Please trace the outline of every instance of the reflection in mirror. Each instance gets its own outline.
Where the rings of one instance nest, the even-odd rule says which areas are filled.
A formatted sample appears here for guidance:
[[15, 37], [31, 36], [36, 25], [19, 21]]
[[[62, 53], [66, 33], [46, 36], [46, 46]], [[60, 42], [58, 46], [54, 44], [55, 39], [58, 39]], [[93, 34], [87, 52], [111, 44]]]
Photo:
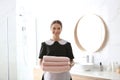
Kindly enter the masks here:
[[83, 50], [84, 51], [91, 52], [95, 52], [103, 48], [101, 47], [104, 45], [106, 37], [106, 27], [104, 22], [102, 18], [99, 16], [93, 14], [91, 15], [87, 15], [80, 18], [77, 23], [75, 29], [74, 33], [75, 41], [79, 49]]

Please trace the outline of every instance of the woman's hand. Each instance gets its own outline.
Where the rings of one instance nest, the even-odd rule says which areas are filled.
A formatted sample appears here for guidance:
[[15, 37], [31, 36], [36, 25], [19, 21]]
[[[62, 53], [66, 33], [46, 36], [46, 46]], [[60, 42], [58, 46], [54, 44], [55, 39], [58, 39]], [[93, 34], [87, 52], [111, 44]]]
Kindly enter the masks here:
[[39, 63], [41, 67], [42, 64], [42, 59], [39, 59]]
[[72, 60], [70, 63], [70, 64], [71, 69], [74, 65], [76, 63]]

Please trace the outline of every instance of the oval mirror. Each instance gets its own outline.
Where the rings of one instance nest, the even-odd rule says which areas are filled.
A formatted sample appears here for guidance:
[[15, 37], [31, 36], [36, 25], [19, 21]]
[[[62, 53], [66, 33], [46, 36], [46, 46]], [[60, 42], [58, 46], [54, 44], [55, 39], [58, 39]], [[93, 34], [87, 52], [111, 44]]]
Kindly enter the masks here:
[[105, 28], [104, 22], [102, 18], [98, 16], [93, 14], [94, 15], [87, 15], [80, 18], [77, 23], [75, 29], [74, 33], [75, 41], [79, 49], [89, 52], [95, 52], [99, 50], [103, 44], [105, 40], [106, 31]]

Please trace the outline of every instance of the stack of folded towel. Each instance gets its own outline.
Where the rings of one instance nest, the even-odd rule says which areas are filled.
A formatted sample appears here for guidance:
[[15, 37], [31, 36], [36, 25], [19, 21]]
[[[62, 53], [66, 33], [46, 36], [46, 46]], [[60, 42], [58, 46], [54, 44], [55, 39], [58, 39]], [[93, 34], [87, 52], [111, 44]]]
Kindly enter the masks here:
[[45, 71], [49, 72], [58, 73], [65, 72], [70, 70], [70, 59], [67, 57], [63, 57], [49, 56], [43, 56], [42, 66], [42, 70]]

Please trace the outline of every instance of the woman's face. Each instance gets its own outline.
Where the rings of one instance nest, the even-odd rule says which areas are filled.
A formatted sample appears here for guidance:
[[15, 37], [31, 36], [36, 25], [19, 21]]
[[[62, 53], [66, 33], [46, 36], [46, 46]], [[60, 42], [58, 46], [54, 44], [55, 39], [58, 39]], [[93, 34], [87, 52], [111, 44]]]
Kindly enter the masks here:
[[62, 28], [60, 24], [56, 23], [52, 25], [51, 28], [52, 34], [55, 36], [59, 36], [62, 30]]

